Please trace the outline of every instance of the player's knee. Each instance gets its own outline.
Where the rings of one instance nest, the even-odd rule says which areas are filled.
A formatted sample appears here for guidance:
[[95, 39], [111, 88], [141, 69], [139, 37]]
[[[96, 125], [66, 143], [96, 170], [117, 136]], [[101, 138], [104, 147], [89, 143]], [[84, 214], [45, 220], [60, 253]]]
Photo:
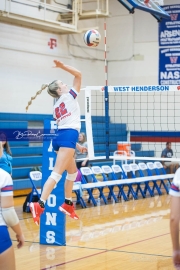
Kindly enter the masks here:
[[74, 181], [73, 182], [75, 181], [78, 174], [78, 171], [72, 174], [67, 173], [66, 179], [70, 181]]
[[50, 177], [51, 178], [57, 183], [59, 182], [62, 177], [62, 175], [57, 173], [53, 171], [52, 170]]

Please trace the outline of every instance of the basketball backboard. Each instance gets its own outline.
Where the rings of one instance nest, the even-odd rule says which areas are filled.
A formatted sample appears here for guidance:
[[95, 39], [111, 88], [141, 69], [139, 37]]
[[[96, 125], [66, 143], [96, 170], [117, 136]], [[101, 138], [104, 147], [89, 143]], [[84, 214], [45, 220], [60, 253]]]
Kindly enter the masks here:
[[[118, 0], [121, 4], [127, 8], [132, 14], [136, 8], [146, 12], [151, 13], [155, 17], [160, 19], [161, 18], [170, 19], [170, 15], [157, 4], [152, 0]], [[130, 8], [127, 4], [127, 3], [131, 5], [132, 7]]]

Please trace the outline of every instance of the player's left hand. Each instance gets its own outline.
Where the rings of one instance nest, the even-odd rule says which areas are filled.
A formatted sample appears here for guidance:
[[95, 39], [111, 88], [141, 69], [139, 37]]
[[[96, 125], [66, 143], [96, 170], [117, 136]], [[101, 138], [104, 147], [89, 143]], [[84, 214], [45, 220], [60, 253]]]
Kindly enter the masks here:
[[54, 60], [55, 67], [54, 65], [53, 68], [62, 68], [64, 66], [63, 62], [56, 60]]
[[174, 251], [173, 254], [173, 262], [176, 270], [180, 270], [180, 250], [176, 251]]

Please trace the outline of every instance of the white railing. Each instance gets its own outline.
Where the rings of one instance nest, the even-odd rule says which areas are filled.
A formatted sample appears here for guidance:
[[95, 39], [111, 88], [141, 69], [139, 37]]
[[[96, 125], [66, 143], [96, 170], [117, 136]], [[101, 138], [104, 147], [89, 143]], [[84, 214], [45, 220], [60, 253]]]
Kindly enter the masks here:
[[133, 160], [133, 163], [135, 163], [135, 160], [139, 160], [152, 161], [162, 161], [166, 162], [167, 161], [180, 163], [180, 158], [168, 158], [152, 157], [136, 157], [135, 154], [130, 156], [127, 156], [126, 152], [122, 151], [123, 152], [125, 153], [119, 154], [115, 153], [120, 151], [115, 151], [113, 156], [109, 157], [113, 159], [113, 164], [115, 164], [116, 160], [117, 160], [127, 163], [128, 160]]
[[127, 152], [122, 150], [118, 150], [114, 152], [113, 156], [109, 157], [113, 159], [113, 163], [115, 166], [115, 161], [117, 160], [121, 160], [123, 164], [124, 161], [127, 165], [127, 160], [129, 159], [133, 160], [133, 163], [135, 163], [135, 152], [131, 150], [130, 152], [130, 156], [127, 156]]
[[[57, 4], [50, 0], [0, 0], [0, 16], [2, 16], [4, 20], [2, 21], [11, 21], [11, 23], [16, 23], [17, 21], [26, 22], [26, 25], [35, 27], [36, 25], [46, 23], [50, 25], [50, 26], [59, 27], [59, 29], [67, 29], [67, 32], [82, 32], [88, 29], [78, 29], [78, 20], [85, 19], [103, 17], [109, 16], [109, 0], [94, 0], [91, 4], [87, 6], [88, 2], [83, 2], [83, 0], [73, 0], [71, 9], [67, 4]], [[96, 28], [96, 26], [92, 27], [91, 28]]]
[[81, 18], [89, 17], [94, 14], [94, 15], [98, 16], [97, 17], [102, 15], [109, 16], [109, 0], [100, 0], [92, 1], [91, 4], [91, 10], [89, 10], [89, 3], [88, 1], [78, 0], [79, 4], [79, 8], [78, 13], [80, 17]]
[[68, 27], [73, 28], [77, 30], [78, 16], [77, 17], [78, 9], [78, 0], [74, 0], [73, 3], [72, 9], [70, 9], [59, 4], [56, 5], [47, 3], [47, 0], [42, 1], [36, 0], [1, 0], [0, 3], [0, 11], [8, 16], [12, 15], [16, 15], [23, 16], [24, 20], [29, 19], [27, 18], [32, 18], [43, 21], [48, 22], [59, 24], [61, 24], [65, 27]]

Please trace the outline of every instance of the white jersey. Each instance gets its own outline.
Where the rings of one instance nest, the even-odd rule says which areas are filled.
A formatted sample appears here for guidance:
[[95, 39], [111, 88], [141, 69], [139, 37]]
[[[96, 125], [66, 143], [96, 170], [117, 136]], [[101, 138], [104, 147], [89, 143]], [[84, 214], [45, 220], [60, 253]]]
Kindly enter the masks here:
[[58, 129], [70, 129], [68, 128], [74, 129], [80, 131], [81, 126], [80, 117], [80, 108], [77, 99], [78, 92], [75, 89], [71, 88], [69, 92], [67, 94], [63, 94], [57, 101], [54, 106], [53, 115], [54, 117], [57, 121], [58, 125]]
[[9, 173], [8, 173], [2, 169], [0, 167], [0, 226], [2, 226], [6, 225], [6, 224], [2, 216], [1, 203], [1, 198], [5, 196], [13, 196], [13, 182], [11, 177]]
[[180, 168], [178, 168], [175, 173], [173, 181], [171, 185], [171, 187], [169, 193], [171, 195], [176, 197], [180, 197]]

